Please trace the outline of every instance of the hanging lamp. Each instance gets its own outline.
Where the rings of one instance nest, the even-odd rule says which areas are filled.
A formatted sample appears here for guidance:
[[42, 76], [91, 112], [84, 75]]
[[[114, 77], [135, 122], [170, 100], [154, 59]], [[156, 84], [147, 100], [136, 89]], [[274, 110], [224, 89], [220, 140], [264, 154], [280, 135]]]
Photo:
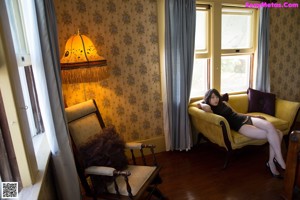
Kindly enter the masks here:
[[67, 41], [64, 54], [60, 61], [61, 65], [62, 81], [64, 83], [76, 83], [93, 82], [97, 82], [106, 78], [109, 77], [109, 72], [107, 64], [107, 60], [103, 57], [98, 55], [97, 51], [92, 41], [86, 36], [79, 33], [79, 30], [78, 33], [71, 36]]

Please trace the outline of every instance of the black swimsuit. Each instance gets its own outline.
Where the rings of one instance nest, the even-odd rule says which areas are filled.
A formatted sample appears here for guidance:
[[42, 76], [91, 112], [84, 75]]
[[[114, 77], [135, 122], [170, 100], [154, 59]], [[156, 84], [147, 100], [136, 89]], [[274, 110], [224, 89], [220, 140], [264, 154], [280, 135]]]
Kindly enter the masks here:
[[250, 117], [249, 116], [241, 115], [235, 112], [233, 112], [233, 110], [224, 103], [222, 102], [221, 104], [217, 106], [212, 106], [211, 104], [211, 108], [213, 112], [214, 113], [223, 116], [228, 122], [230, 126], [233, 130], [238, 131], [244, 124], [248, 124], [252, 125], [252, 121]]

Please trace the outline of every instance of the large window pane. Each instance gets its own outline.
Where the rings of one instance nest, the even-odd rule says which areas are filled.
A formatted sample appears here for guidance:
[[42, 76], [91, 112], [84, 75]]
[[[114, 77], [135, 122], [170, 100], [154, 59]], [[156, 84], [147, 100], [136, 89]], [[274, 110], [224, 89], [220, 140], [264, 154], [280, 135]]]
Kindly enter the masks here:
[[224, 14], [223, 12], [222, 17], [222, 49], [241, 49], [252, 48], [252, 41], [251, 39], [252, 35], [251, 26], [252, 24], [251, 19], [251, 15], [246, 15]]
[[195, 43], [195, 47], [196, 51], [207, 51], [208, 41], [208, 28], [207, 30], [208, 24], [208, 11], [202, 10], [198, 10], [196, 13], [196, 32]]
[[222, 93], [229, 92], [236, 92], [245, 91], [247, 90], [249, 86], [250, 72], [250, 60], [251, 56], [249, 55], [245, 55], [241, 56], [222, 56], [221, 61], [221, 91]]
[[192, 82], [191, 93], [190, 97], [198, 97], [204, 95], [208, 88], [208, 68], [208, 64], [207, 66], [208, 59], [195, 59], [194, 64]]

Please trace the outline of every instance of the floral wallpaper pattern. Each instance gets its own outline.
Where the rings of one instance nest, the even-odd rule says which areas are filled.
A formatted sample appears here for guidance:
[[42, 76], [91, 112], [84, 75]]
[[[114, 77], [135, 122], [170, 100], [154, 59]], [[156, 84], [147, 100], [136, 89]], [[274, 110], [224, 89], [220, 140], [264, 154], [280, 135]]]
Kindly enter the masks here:
[[[157, 21], [157, 0], [54, 0], [57, 18], [60, 50], [60, 55], [64, 54], [64, 46], [68, 38], [79, 29], [80, 33], [88, 36], [94, 43], [100, 55], [106, 58], [111, 69], [111, 77], [98, 83], [64, 84], [63, 89], [66, 105], [72, 105], [94, 97], [107, 125], [114, 125], [126, 141], [143, 140], [163, 135], [163, 126], [160, 79]], [[271, 79], [271, 92], [276, 94], [280, 98], [300, 102], [300, 15], [299, 8], [271, 8], [270, 15], [270, 52], [269, 63]], [[300, 4], [300, 0], [289, 0], [290, 3], [295, 2]], [[282, 3], [286, 1], [277, 0]]]
[[158, 44], [157, 15], [157, 7], [156, 0], [54, 0], [57, 20], [60, 51], [61, 57], [64, 52], [65, 43], [71, 35], [76, 34], [79, 28], [80, 33], [87, 36], [92, 40], [98, 51], [98, 54], [106, 58], [110, 69], [110, 77], [100, 82], [92, 83], [68, 84], [63, 84], [63, 90], [65, 101], [68, 106], [93, 98], [95, 99], [99, 108], [106, 125], [114, 125], [119, 133], [123, 136], [126, 141], [130, 141], [143, 140], [163, 135], [163, 125], [161, 95], [160, 82], [160, 74]]
[[[300, 12], [299, 8], [271, 8], [270, 13], [270, 53], [269, 62], [270, 72], [271, 92], [275, 94], [279, 97], [285, 99], [300, 102]], [[289, 0], [288, 3], [298, 3], [300, 6], [300, 0]], [[278, 3], [282, 3], [287, 2], [284, 0], [279, 0]]]

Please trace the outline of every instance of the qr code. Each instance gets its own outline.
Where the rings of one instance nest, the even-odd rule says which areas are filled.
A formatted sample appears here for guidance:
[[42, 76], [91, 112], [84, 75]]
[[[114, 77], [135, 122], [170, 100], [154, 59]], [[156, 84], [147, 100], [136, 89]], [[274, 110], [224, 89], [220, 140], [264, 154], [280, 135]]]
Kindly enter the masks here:
[[2, 198], [8, 198], [6, 199], [13, 198], [18, 198], [18, 182], [2, 182], [1, 187], [2, 194]]

